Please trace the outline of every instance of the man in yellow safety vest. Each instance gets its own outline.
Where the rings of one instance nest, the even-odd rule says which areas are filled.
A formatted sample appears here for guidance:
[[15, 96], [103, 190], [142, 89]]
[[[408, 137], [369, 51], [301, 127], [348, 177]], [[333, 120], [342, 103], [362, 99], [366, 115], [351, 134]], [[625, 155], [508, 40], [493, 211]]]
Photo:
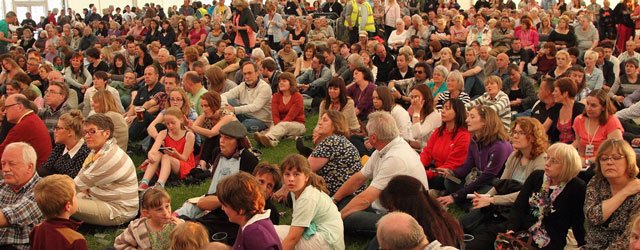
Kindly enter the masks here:
[[[351, 0], [345, 7], [345, 19], [344, 23], [345, 27], [349, 30], [349, 39], [351, 44], [357, 42], [358, 36], [359, 31], [365, 31], [369, 33], [369, 36], [375, 32], [375, 24], [373, 16], [373, 10], [371, 6], [368, 1], [362, 0]], [[366, 19], [366, 22], [361, 21]]]

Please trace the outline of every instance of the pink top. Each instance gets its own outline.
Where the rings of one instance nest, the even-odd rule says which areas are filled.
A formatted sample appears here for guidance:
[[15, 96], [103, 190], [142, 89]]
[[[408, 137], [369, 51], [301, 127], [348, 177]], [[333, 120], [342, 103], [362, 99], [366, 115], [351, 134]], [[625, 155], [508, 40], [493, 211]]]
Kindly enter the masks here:
[[514, 32], [514, 37], [519, 38], [521, 39], [523, 47], [527, 47], [533, 45], [533, 50], [536, 51], [538, 47], [539, 42], [539, 38], [538, 33], [535, 29], [530, 29], [526, 30], [520, 29], [516, 29], [515, 34]]
[[602, 142], [606, 140], [608, 135], [612, 132], [618, 129], [622, 132], [625, 132], [618, 118], [614, 115], [610, 115], [608, 120], [605, 125], [600, 125], [593, 136], [588, 135], [585, 125], [586, 118], [583, 113], [575, 118], [573, 124], [573, 128], [575, 132], [576, 136], [579, 136], [580, 142], [580, 148], [578, 148], [578, 152], [582, 155], [584, 155], [586, 145], [593, 144], [594, 146], [594, 156]]
[[189, 33], [189, 38], [191, 43], [189, 44], [194, 45], [199, 41], [200, 41], [202, 35], [204, 35], [206, 38], [207, 33], [205, 29], [203, 28], [202, 28], [199, 30], [192, 29]]

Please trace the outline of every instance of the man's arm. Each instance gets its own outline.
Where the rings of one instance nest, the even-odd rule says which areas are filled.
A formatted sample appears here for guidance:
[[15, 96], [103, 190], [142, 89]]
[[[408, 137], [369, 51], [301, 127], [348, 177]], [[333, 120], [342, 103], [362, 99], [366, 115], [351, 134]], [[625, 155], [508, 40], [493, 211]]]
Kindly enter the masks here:
[[472, 76], [477, 74], [481, 72], [482, 70], [483, 69], [479, 66], [476, 66], [472, 68], [467, 70], [468, 71], [463, 72], [462, 75], [464, 77]]
[[380, 196], [381, 190], [371, 186], [369, 186], [366, 190], [359, 194], [350, 201], [341, 211], [341, 215], [342, 219], [344, 219], [353, 213], [359, 211], [361, 211], [368, 208], [372, 203], [374, 201]]
[[328, 68], [324, 67], [323, 68], [321, 71], [321, 76], [317, 79], [310, 83], [311, 86], [316, 87], [323, 87], [331, 80], [332, 76], [331, 72]]

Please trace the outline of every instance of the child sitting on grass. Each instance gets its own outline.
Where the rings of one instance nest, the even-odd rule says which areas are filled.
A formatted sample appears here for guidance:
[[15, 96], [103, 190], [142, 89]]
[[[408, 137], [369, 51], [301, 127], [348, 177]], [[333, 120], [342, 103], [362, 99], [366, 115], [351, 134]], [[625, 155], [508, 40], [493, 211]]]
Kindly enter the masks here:
[[184, 250], [201, 249], [205, 249], [209, 244], [209, 237], [207, 229], [199, 223], [191, 222], [186, 222], [177, 226], [171, 231], [170, 235], [171, 245], [169, 249], [174, 250]]
[[171, 216], [171, 199], [169, 195], [164, 189], [158, 188], [152, 188], [145, 191], [141, 196], [141, 213], [142, 217], [131, 222], [126, 230], [115, 239], [114, 246], [115, 250], [122, 249], [169, 249], [171, 243], [169, 235], [172, 230], [179, 224], [183, 222], [182, 220]]
[[55, 174], [46, 177], [42, 179], [35, 185], [34, 190], [35, 200], [39, 208], [46, 219], [32, 230], [29, 236], [31, 247], [30, 249], [73, 249], [77, 250], [88, 249], [87, 243], [83, 235], [75, 231], [80, 224], [69, 219], [72, 214], [76, 212], [78, 205], [75, 189], [75, 184], [69, 176], [65, 175]]
[[148, 165], [139, 187], [141, 191], [149, 188], [149, 181], [156, 173], [159, 165], [160, 169], [158, 176], [157, 184], [164, 188], [165, 183], [169, 177], [170, 173], [177, 174], [180, 179], [184, 179], [195, 165], [195, 159], [193, 154], [195, 138], [194, 133], [186, 129], [183, 111], [176, 107], [170, 107], [165, 110], [164, 117], [164, 123], [168, 129], [160, 131], [153, 145], [148, 154]]

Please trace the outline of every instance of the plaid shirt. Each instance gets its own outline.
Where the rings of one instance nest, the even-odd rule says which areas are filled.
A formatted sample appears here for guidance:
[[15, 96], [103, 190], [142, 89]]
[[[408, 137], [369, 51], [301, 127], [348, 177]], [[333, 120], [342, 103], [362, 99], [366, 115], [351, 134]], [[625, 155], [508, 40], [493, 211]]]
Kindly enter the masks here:
[[0, 180], [0, 210], [8, 221], [9, 226], [0, 228], [0, 245], [11, 245], [18, 249], [27, 249], [29, 246], [29, 234], [34, 227], [41, 222], [43, 216], [35, 201], [34, 196], [33, 189], [35, 185], [41, 178], [35, 173], [34, 176], [22, 187], [19, 190], [15, 191], [8, 185], [4, 183], [4, 180]]

